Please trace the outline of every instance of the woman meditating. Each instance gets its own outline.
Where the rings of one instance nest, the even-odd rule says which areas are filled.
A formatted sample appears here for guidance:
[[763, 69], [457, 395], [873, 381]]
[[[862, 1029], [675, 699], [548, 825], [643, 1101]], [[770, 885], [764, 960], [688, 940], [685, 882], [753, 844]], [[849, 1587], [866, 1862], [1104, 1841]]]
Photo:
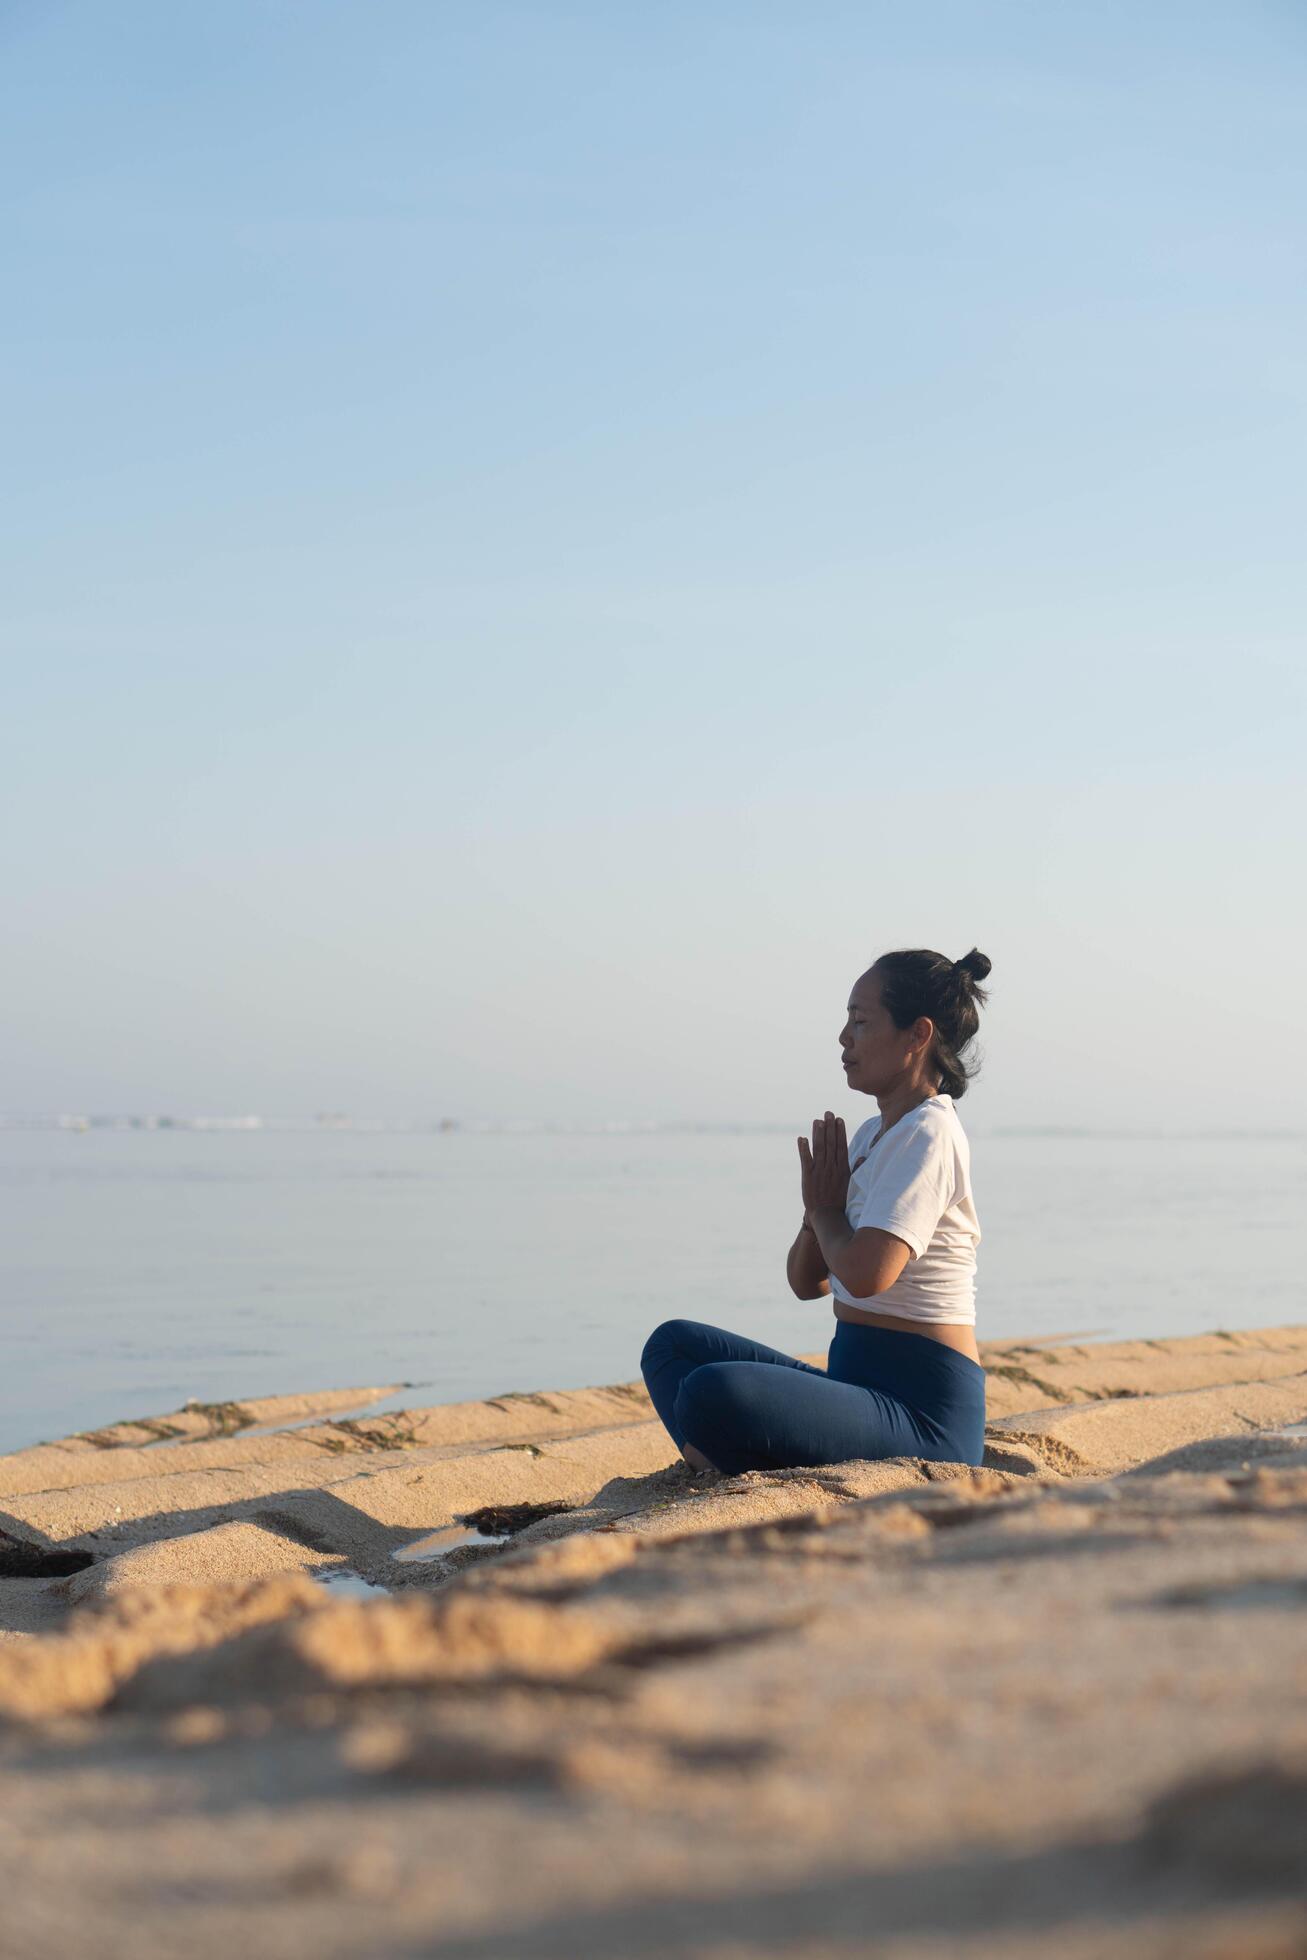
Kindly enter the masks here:
[[640, 1366], [655, 1409], [688, 1464], [726, 1472], [904, 1456], [979, 1465], [983, 1454], [985, 1379], [974, 1337], [976, 1248], [981, 1237], [970, 1184], [969, 1146], [955, 1108], [975, 1070], [961, 1059], [976, 1032], [991, 961], [974, 948], [958, 963], [926, 949], [886, 953], [854, 984], [840, 1041], [849, 1087], [874, 1098], [880, 1111], [846, 1139], [844, 1122], [828, 1110], [798, 1142], [804, 1221], [787, 1257], [787, 1281], [800, 1300], [832, 1296], [836, 1322], [825, 1371], [757, 1342], [706, 1324], [676, 1318], [659, 1325], [645, 1345]]

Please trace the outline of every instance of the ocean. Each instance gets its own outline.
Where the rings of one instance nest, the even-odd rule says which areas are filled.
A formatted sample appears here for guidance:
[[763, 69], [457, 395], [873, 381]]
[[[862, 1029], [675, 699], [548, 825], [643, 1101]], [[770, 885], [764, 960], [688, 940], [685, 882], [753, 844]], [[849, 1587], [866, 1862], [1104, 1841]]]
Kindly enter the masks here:
[[[797, 1302], [784, 1282], [785, 1253], [801, 1218], [795, 1134], [785, 1130], [416, 1131], [247, 1129], [0, 1129], [0, 1451], [201, 1401], [402, 1382], [423, 1403], [636, 1379], [647, 1332], [672, 1315], [712, 1321], [798, 1354], [824, 1351], [834, 1325], [829, 1301]], [[1307, 1138], [1288, 1135], [1169, 1136], [983, 1132], [969, 1130], [979, 1223], [978, 1337], [1102, 1339], [1232, 1330], [1307, 1320], [1298, 1231]]]

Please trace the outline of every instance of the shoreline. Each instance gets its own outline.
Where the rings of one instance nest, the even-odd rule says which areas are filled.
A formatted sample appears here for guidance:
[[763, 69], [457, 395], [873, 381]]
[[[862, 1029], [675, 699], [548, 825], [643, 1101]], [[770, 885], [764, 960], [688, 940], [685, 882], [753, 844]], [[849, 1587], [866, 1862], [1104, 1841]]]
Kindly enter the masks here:
[[1301, 1953], [1307, 1938], [1299, 1849], [1307, 1837], [1307, 1325], [1147, 1340], [982, 1342], [989, 1415], [983, 1468], [899, 1459], [727, 1476], [684, 1466], [636, 1382], [414, 1407], [395, 1385], [197, 1406], [0, 1456], [0, 1590], [0, 1876], [8, 1908], [0, 1955], [64, 1953], [93, 1911], [99, 1952], [226, 1957], [237, 1940], [256, 1952], [570, 1956], [584, 1952], [775, 1954], [783, 1950], [1021, 1957], [1048, 1949], [1099, 1960], [1109, 1909], [1113, 1953]]
[[[321, 1414], [375, 1414], [401, 1407], [406, 1409], [477, 1405], [524, 1394], [598, 1392], [598, 1385], [465, 1392], [462, 1396], [431, 1399], [432, 1378], [395, 1381], [380, 1387], [341, 1388], [330, 1382], [314, 1388], [293, 1387], [266, 1394], [217, 1393], [211, 1398], [190, 1396], [176, 1408], [142, 1415], [114, 1417], [65, 1433], [6, 1438], [0, 1430], [0, 1464], [38, 1449], [70, 1447], [97, 1437], [118, 1437], [146, 1444], [205, 1435], [205, 1424], [192, 1421], [194, 1412], [225, 1411], [238, 1428], [245, 1428], [245, 1412], [254, 1412], [254, 1425], [266, 1421], [260, 1412], [295, 1406]], [[1019, 1336], [997, 1335], [978, 1343], [982, 1357], [1015, 1349], [1044, 1349], [1078, 1344], [1112, 1348], [1174, 1340], [1233, 1339], [1274, 1331], [1274, 1327], [1227, 1328], [1207, 1325], [1197, 1332], [1124, 1336], [1118, 1326], [1111, 1324], [1055, 1330]], [[829, 1342], [811, 1351], [789, 1342], [797, 1357], [824, 1367]], [[638, 1378], [625, 1385], [642, 1392]], [[306, 1413], [300, 1419], [305, 1426], [314, 1418]], [[281, 1427], [274, 1413], [266, 1419]], [[830, 1336], [838, 1323], [831, 1317]]]

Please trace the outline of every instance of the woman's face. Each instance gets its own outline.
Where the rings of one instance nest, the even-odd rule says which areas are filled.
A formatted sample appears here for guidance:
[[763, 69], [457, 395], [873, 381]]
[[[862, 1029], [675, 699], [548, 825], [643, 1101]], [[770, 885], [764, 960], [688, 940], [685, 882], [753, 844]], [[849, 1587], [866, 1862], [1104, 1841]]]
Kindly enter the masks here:
[[839, 1036], [848, 1086], [860, 1092], [875, 1095], [885, 1093], [907, 1070], [913, 1046], [919, 1046], [912, 1030], [898, 1030], [882, 1002], [879, 976], [873, 967], [856, 982], [848, 1001], [848, 1016]]

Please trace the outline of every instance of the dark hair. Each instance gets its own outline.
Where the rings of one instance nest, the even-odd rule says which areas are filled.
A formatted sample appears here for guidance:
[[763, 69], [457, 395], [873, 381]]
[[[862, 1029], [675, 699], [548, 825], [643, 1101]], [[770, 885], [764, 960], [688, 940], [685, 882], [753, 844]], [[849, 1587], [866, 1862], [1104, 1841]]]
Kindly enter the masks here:
[[991, 971], [991, 961], [975, 948], [955, 963], [939, 953], [923, 949], [896, 951], [879, 956], [871, 970], [880, 977], [883, 1003], [898, 1029], [906, 1030], [922, 1015], [934, 1021], [935, 1031], [928, 1067], [940, 1075], [940, 1092], [958, 1100], [965, 1093], [968, 1082], [978, 1071], [978, 1064], [967, 1066], [962, 1054], [977, 1033], [979, 1021], [978, 1007], [988, 1000], [988, 992], [979, 985]]

